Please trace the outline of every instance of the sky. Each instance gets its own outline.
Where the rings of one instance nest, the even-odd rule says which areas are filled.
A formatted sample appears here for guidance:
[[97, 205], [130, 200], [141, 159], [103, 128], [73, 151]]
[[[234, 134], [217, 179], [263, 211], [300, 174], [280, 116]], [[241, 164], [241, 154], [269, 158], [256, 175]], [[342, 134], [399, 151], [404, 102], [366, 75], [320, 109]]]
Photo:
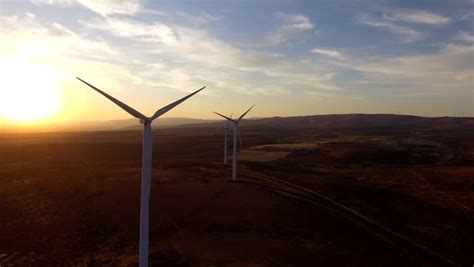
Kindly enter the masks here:
[[1, 0], [0, 5], [0, 69], [3, 81], [0, 90], [0, 121], [26, 121], [57, 122], [110, 120], [130, 118], [128, 114], [77, 80], [77, 76], [100, 88], [147, 115], [151, 115], [157, 109], [205, 85], [206, 89], [168, 113], [167, 117], [216, 118], [212, 111], [237, 114], [256, 104], [249, 117], [266, 117], [350, 113], [389, 113], [428, 116], [474, 116], [474, 0], [349, 1], [243, 0], [202, 1], [100, 0]]

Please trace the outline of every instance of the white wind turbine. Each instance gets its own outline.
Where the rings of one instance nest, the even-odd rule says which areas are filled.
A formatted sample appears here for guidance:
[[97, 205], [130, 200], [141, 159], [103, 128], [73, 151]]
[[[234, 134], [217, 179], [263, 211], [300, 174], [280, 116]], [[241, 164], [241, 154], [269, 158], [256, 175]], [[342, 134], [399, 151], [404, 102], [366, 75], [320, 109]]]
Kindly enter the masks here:
[[219, 113], [215, 112], [214, 113], [224, 118], [229, 122], [233, 122], [234, 124], [233, 147], [233, 161], [232, 178], [235, 183], [237, 180], [237, 139], [238, 137], [240, 141], [240, 136], [239, 123], [241, 120], [255, 105], [252, 106], [236, 120], [223, 115]]
[[139, 119], [140, 123], [144, 125], [143, 145], [142, 162], [141, 193], [140, 216], [140, 234], [139, 257], [139, 267], [148, 267], [149, 243], [149, 203], [151, 187], [152, 163], [153, 138], [151, 125], [153, 121], [186, 100], [199, 92], [205, 88], [205, 86], [194, 92], [160, 109], [155, 112], [153, 116], [149, 117], [142, 114], [131, 107], [116, 99], [101, 90], [81, 79], [76, 78], [98, 92], [120, 107], [131, 115]]

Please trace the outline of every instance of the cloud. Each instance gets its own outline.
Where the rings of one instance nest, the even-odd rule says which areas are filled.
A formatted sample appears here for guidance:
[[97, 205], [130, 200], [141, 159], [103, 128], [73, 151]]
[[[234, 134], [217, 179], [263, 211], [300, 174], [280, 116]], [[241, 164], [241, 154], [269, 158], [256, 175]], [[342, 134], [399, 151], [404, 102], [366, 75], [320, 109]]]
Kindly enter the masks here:
[[365, 78], [364, 83], [378, 85], [382, 88], [390, 84], [395, 85], [406, 90], [423, 92], [425, 94], [452, 95], [461, 95], [472, 94], [472, 73], [474, 73], [474, 62], [473, 58], [474, 50], [474, 46], [470, 45], [458, 45], [448, 44], [443, 49], [438, 52], [424, 55], [420, 55], [377, 59], [353, 67], [360, 71]]
[[175, 18], [176, 23], [177, 21], [187, 22], [192, 25], [197, 27], [201, 26], [218, 21], [222, 19], [222, 16], [220, 16], [212, 15], [206, 12], [202, 12], [199, 14], [195, 14], [184, 12], [171, 12], [173, 13], [169, 13], [165, 14], [169, 17], [171, 17]]
[[53, 35], [62, 36], [66, 35], [73, 36], [74, 34], [71, 30], [65, 27], [65, 26], [58, 23], [52, 23], [49, 28], [49, 32]]
[[278, 45], [286, 42], [298, 36], [307, 31], [314, 29], [314, 25], [309, 18], [303, 15], [299, 14], [287, 14], [279, 12], [275, 13], [275, 16], [285, 23], [274, 31], [267, 35], [265, 39], [267, 44], [272, 45]]
[[470, 11], [469, 13], [464, 14], [461, 18], [461, 20], [469, 20], [473, 18], [474, 18], [474, 11]]
[[37, 4], [58, 5], [61, 6], [66, 6], [74, 4], [78, 0], [30, 0], [32, 3]]
[[[288, 60], [285, 56], [258, 51], [240, 49], [217, 38], [201, 27], [197, 28], [166, 23], [158, 21], [151, 22], [142, 22], [134, 19], [114, 18], [110, 17], [81, 22], [90, 31], [98, 31], [99, 35], [110, 34], [116, 38], [121, 38], [128, 44], [122, 48], [126, 54], [134, 54], [134, 59], [144, 65], [154, 64], [158, 58], [161, 63], [153, 75], [146, 75], [144, 79], [148, 85], [174, 87], [188, 87], [203, 81], [211, 82], [212, 87], [225, 90], [231, 90], [237, 93], [261, 93], [270, 94], [272, 87], [275, 94], [285, 93], [303, 87], [308, 87], [317, 90], [340, 90], [332, 82], [330, 78], [325, 77], [327, 69], [319, 68], [313, 64]], [[167, 78], [159, 80], [156, 73], [160, 73]], [[267, 85], [279, 83], [278, 87]], [[287, 86], [286, 91], [280, 88]]]
[[309, 51], [314, 54], [322, 55], [328, 57], [334, 58], [339, 60], [343, 60], [345, 57], [342, 53], [336, 50], [325, 49], [317, 48], [313, 48], [313, 49]]
[[424, 38], [426, 36], [423, 33], [408, 27], [400, 26], [388, 21], [372, 18], [368, 16], [359, 16], [359, 22], [366, 25], [374, 27], [383, 28], [387, 29], [391, 32], [399, 35], [402, 41], [406, 43], [418, 41]]
[[400, 21], [416, 23], [429, 24], [436, 25], [447, 24], [451, 22], [450, 18], [433, 13], [425, 11], [406, 11], [402, 12], [390, 12], [383, 17], [389, 20], [396, 21]]
[[[42, 23], [31, 12], [24, 15], [18, 16], [0, 16], [0, 23], [6, 27], [0, 27], [0, 36], [2, 40], [0, 47], [0, 56], [12, 54], [20, 55], [43, 62], [51, 63], [62, 69], [78, 69], [80, 63], [87, 63], [91, 71], [102, 69], [93, 67], [99, 64], [103, 66], [106, 58], [116, 56], [116, 51], [102, 41], [87, 39], [61, 24], [57, 23]], [[113, 68], [109, 65], [109, 70]]]
[[172, 44], [177, 42], [178, 37], [176, 32], [170, 27], [162, 23], [153, 22], [151, 23], [144, 23], [129, 19], [110, 18], [110, 17], [104, 20], [82, 21], [81, 23], [86, 27], [109, 32], [115, 36], [120, 37], [133, 39], [137, 41], [150, 42], [157, 42], [167, 44]]
[[141, 6], [140, 0], [78, 0], [79, 3], [99, 14], [104, 15], [119, 13], [120, 14], [135, 14], [140, 10]]
[[457, 40], [469, 43], [474, 43], [474, 35], [472, 35], [466, 32], [461, 31], [458, 35], [456, 35], [454, 39]]
[[141, 10], [141, 0], [32, 0], [30, 1], [36, 4], [43, 4], [64, 6], [68, 6], [76, 4], [79, 4], [103, 16], [106, 16], [112, 14], [134, 14]]

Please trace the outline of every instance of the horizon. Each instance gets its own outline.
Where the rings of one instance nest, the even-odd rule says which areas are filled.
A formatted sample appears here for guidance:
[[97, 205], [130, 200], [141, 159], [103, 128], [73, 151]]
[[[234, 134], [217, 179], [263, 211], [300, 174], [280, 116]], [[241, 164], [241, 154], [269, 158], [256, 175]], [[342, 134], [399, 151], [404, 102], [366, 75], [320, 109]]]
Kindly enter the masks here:
[[172, 118], [218, 119], [211, 111], [237, 114], [256, 104], [251, 116], [262, 118], [275, 117], [310, 116], [317, 114], [405, 114], [425, 117], [474, 116], [472, 81], [474, 70], [474, 33], [472, 29], [474, 10], [471, 1], [433, 1], [428, 4], [422, 1], [353, 1], [349, 2], [303, 1], [295, 4], [291, 1], [261, 2], [249, 4], [245, 1], [217, 2], [213, 1], [187, 2], [128, 0], [124, 1], [52, 0], [32, 0], [23, 2], [7, 1], [0, 2], [0, 35], [3, 41], [0, 47], [0, 68], [5, 75], [4, 85], [0, 90], [0, 125], [32, 126], [130, 119], [127, 114], [74, 78], [78, 76], [147, 115], [200, 87], [207, 85], [205, 90], [166, 116]]
[[[141, 128], [133, 129], [131, 128], [140, 126], [139, 120], [135, 118], [127, 118], [122, 119], [87, 121], [74, 121], [51, 123], [46, 124], [41, 122], [33, 123], [18, 123], [14, 122], [9, 124], [5, 122], [0, 123], [0, 133], [4, 133], [11, 134], [20, 133], [24, 134], [29, 133], [38, 133], [85, 132], [108, 131], [139, 130]], [[474, 116], [464, 116], [462, 113], [457, 116], [421, 116], [410, 114], [376, 113], [333, 113], [329, 114], [311, 114], [292, 116], [280, 116], [260, 117], [250, 116], [242, 120], [290, 119], [288, 118], [312, 117], [335, 116], [335, 117], [360, 115], [365, 116], [391, 116], [412, 117], [434, 119], [444, 119], [448, 118], [457, 119], [474, 119]], [[189, 126], [205, 124], [212, 124], [226, 121], [220, 118], [214, 119], [193, 118], [168, 116], [160, 119], [153, 123], [153, 127], [158, 128], [163, 127], [168, 128], [179, 127], [189, 125]], [[164, 121], [164, 125], [159, 124]]]

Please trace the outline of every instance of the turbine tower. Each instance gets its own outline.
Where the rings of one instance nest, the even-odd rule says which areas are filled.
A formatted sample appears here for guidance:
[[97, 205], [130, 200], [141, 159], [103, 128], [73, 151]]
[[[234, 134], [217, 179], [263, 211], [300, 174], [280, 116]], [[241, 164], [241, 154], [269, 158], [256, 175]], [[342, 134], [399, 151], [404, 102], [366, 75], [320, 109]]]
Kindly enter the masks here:
[[[227, 165], [227, 147], [228, 143], [227, 139], [229, 126], [230, 125], [230, 121], [227, 121], [227, 123], [224, 129], [224, 137], [225, 135], [224, 141], [225, 139], [224, 144], [224, 165]], [[231, 119], [232, 117], [232, 113], [230, 117]]]
[[148, 267], [149, 243], [149, 203], [151, 187], [152, 163], [153, 138], [152, 131], [152, 122], [167, 112], [199, 92], [205, 88], [205, 86], [186, 96], [156, 111], [153, 116], [147, 117], [124, 103], [116, 99], [94, 86], [78, 77], [76, 78], [104, 96], [127, 112], [134, 117], [139, 119], [140, 123], [144, 125], [143, 143], [142, 166], [141, 189], [140, 220], [140, 233], [139, 256], [139, 267]]
[[238, 137], [240, 141], [240, 136], [239, 123], [242, 119], [255, 105], [252, 106], [236, 120], [223, 115], [219, 113], [215, 112], [214, 113], [224, 118], [230, 122], [234, 123], [233, 148], [233, 159], [232, 178], [235, 183], [237, 180], [237, 139]]

